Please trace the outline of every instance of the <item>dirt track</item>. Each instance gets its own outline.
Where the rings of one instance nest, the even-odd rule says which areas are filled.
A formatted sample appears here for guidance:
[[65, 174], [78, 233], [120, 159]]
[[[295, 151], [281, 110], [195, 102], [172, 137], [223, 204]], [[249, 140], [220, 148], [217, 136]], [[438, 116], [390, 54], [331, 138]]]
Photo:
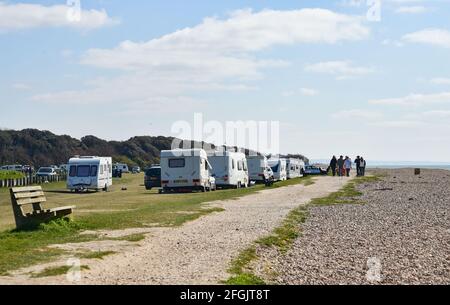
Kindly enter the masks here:
[[[145, 240], [139, 242], [140, 247], [128, 247], [127, 243], [116, 244], [120, 253], [106, 257], [102, 260], [95, 260], [83, 261], [81, 265], [88, 265], [90, 269], [82, 272], [82, 280], [78, 284], [216, 284], [228, 277], [227, 269], [231, 261], [244, 249], [257, 239], [270, 233], [274, 228], [278, 226], [288, 213], [297, 206], [308, 203], [312, 198], [322, 197], [341, 188], [349, 180], [345, 178], [319, 177], [314, 185], [306, 186], [300, 185], [264, 191], [235, 200], [213, 202], [211, 205], [225, 209], [225, 211], [208, 215], [177, 228], [156, 228], [147, 230], [148, 234]], [[74, 284], [67, 281], [65, 276], [37, 279], [32, 279], [22, 276], [0, 279], [2, 283], [43, 284]], [[103, 245], [88, 244], [90, 245], [77, 244], [68, 247], [87, 247], [103, 250]]]

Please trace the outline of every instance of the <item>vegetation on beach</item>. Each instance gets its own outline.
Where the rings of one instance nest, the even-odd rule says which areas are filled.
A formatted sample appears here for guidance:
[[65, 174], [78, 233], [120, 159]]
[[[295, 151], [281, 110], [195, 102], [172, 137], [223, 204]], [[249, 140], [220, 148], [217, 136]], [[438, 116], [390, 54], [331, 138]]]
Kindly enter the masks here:
[[264, 280], [252, 273], [249, 267], [253, 261], [258, 260], [257, 251], [257, 247], [269, 247], [274, 248], [284, 254], [289, 250], [294, 242], [301, 234], [301, 226], [307, 219], [309, 215], [309, 208], [317, 206], [344, 204], [361, 204], [360, 197], [364, 194], [357, 190], [357, 185], [379, 181], [382, 178], [379, 176], [369, 176], [365, 177], [359, 177], [350, 181], [340, 190], [322, 198], [316, 198], [306, 205], [301, 206], [291, 211], [280, 226], [273, 230], [271, 235], [258, 239], [253, 245], [241, 252], [237, 258], [231, 263], [231, 267], [228, 271], [232, 276], [223, 283], [231, 285], [265, 285]]
[[[36, 273], [32, 273], [31, 276], [33, 278], [38, 278], [49, 277], [67, 274], [71, 269], [73, 267], [69, 266], [59, 266], [55, 267], [51, 267], [47, 268], [40, 272]], [[80, 266], [80, 271], [85, 270], [89, 270], [88, 266], [82, 265], [84, 266]]]
[[[4, 231], [0, 233], [0, 275], [5, 275], [9, 271], [53, 260], [66, 253], [62, 250], [48, 247], [55, 244], [76, 243], [97, 240], [102, 238], [94, 234], [88, 235], [79, 233], [84, 231], [111, 230], [133, 228], [181, 226], [184, 223], [208, 214], [222, 211], [222, 209], [209, 207], [206, 203], [218, 200], [236, 199], [266, 189], [264, 185], [257, 185], [251, 188], [236, 190], [223, 190], [215, 192], [179, 194], [158, 194], [158, 190], [148, 191], [142, 186], [143, 175], [124, 175], [122, 179], [114, 181], [114, 186], [110, 192], [86, 193], [77, 194], [66, 192], [64, 182], [55, 183], [43, 186], [47, 199], [45, 207], [51, 208], [59, 206], [76, 205], [75, 216], [76, 221], [60, 221], [40, 226], [37, 230], [19, 232], [12, 230], [14, 223], [8, 191], [0, 191], [0, 229]], [[286, 181], [275, 184], [274, 188], [304, 183], [309, 185], [313, 181], [309, 177]], [[135, 234], [115, 239], [137, 242], [145, 238], [145, 234]], [[128, 191], [121, 191], [123, 185]]]

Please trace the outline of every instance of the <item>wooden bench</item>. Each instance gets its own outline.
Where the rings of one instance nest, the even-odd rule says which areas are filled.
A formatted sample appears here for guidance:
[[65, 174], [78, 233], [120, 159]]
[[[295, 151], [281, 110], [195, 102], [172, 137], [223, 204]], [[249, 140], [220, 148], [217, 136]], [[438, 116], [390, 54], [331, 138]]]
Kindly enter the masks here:
[[[25, 187], [11, 188], [10, 191], [11, 201], [14, 215], [17, 229], [24, 229], [36, 227], [40, 224], [70, 216], [73, 212], [74, 206], [63, 207], [45, 210], [41, 205], [47, 201], [41, 186], [34, 186], [32, 187]], [[32, 205], [32, 213], [24, 213], [23, 206], [27, 205]]]

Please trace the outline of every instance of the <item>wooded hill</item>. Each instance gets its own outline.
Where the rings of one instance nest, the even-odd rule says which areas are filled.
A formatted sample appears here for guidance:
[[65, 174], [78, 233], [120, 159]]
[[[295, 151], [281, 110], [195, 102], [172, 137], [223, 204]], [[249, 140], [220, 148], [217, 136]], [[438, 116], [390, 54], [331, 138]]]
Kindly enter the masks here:
[[[11, 164], [33, 165], [34, 167], [65, 164], [73, 155], [79, 155], [112, 156], [115, 162], [125, 163], [129, 165], [137, 165], [144, 167], [153, 164], [159, 163], [160, 150], [170, 150], [174, 138], [161, 136], [157, 137], [145, 136], [140, 136], [134, 137], [126, 141], [109, 141], [103, 140], [91, 135], [83, 137], [79, 140], [66, 135], [56, 135], [48, 131], [42, 131], [34, 129], [26, 129], [21, 131], [7, 130], [0, 130], [0, 165]], [[202, 147], [202, 143], [190, 141], [193, 147]], [[303, 155], [296, 155], [305, 159]], [[215, 145], [210, 145], [213, 149]]]

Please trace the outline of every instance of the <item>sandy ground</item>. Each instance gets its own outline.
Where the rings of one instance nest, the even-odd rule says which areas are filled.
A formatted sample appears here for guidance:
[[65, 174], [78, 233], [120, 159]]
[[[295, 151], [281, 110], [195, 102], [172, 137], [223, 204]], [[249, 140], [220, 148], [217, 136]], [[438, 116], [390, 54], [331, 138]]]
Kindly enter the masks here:
[[[322, 197], [338, 190], [347, 182], [348, 178], [319, 177], [314, 185], [308, 186], [299, 185], [264, 191], [234, 200], [212, 202], [211, 206], [225, 208], [224, 212], [208, 215], [177, 228], [154, 228], [147, 230], [147, 237], [136, 246], [132, 246], [128, 243], [114, 244], [93, 244], [63, 245], [68, 249], [94, 249], [103, 251], [113, 249], [121, 251], [117, 254], [108, 256], [101, 260], [82, 261], [81, 265], [88, 265], [90, 269], [82, 272], [81, 281], [74, 283], [67, 280], [66, 276], [62, 276], [50, 278], [32, 279], [23, 274], [41, 269], [46, 266], [39, 266], [20, 271], [12, 276], [0, 278], [0, 283], [11, 284], [217, 284], [229, 277], [227, 270], [231, 261], [244, 249], [257, 239], [267, 235], [278, 226], [290, 211], [300, 205], [308, 203], [312, 198]], [[124, 235], [119, 231], [114, 235]], [[56, 261], [53, 265], [59, 265]]]

